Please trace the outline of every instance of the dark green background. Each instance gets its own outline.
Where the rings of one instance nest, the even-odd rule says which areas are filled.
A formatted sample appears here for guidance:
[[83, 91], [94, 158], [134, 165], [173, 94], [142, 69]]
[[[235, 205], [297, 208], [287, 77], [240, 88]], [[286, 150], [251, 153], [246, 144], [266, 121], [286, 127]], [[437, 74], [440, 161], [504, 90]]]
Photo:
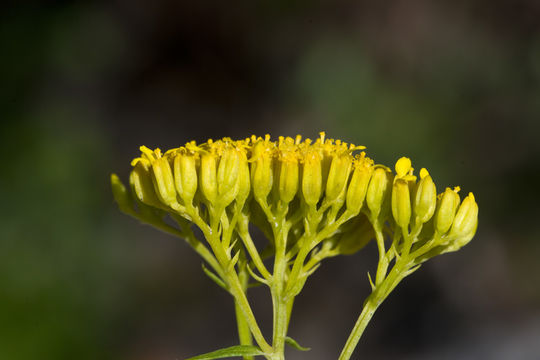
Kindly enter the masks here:
[[[417, 169], [428, 167], [441, 192], [445, 186], [462, 185], [462, 196], [473, 190], [481, 209], [478, 236], [462, 251], [432, 260], [395, 290], [368, 328], [355, 358], [393, 359], [535, 359], [540, 352], [540, 235], [538, 203], [540, 199], [540, 4], [534, 0], [498, 1], [248, 1], [136, 1], [13, 2], [0, 8], [0, 326], [0, 359], [19, 360], [80, 359], [178, 359], [236, 343], [231, 298], [203, 276], [198, 258], [183, 242], [141, 225], [116, 210], [108, 184], [109, 173], [118, 172], [125, 180], [140, 145], [165, 149], [191, 141], [226, 136], [241, 138], [254, 134], [315, 136], [324, 129], [328, 136], [367, 146], [368, 155], [380, 163], [391, 165], [401, 156], [409, 156]], [[312, 349], [311, 354], [290, 352], [290, 359], [335, 359], [338, 354], [368, 292], [367, 270], [373, 271], [377, 252], [371, 246], [359, 255], [328, 260], [309, 281], [293, 314], [291, 336]], [[252, 291], [264, 329], [268, 332], [270, 307], [263, 289]]]

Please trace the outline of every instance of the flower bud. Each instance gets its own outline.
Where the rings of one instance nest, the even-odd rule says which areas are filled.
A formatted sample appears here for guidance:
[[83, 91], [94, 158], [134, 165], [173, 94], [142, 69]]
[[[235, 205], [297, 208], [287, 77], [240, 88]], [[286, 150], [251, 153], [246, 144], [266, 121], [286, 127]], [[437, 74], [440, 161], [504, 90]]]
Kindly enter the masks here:
[[[331, 202], [344, 195], [350, 172], [352, 164], [352, 158], [348, 153], [343, 155], [337, 155], [333, 157], [331, 162], [326, 185], [326, 200]], [[365, 197], [365, 190], [364, 195]], [[362, 201], [363, 203], [363, 196]]]
[[366, 166], [363, 162], [359, 164], [357, 163], [354, 164], [354, 170], [352, 174], [351, 180], [347, 190], [346, 201], [347, 210], [355, 214], [359, 213], [361, 209], [365, 199], [368, 187], [373, 170], [371, 166]]
[[317, 204], [320, 198], [322, 191], [322, 172], [320, 155], [315, 151], [310, 151], [309, 153], [305, 154], [302, 178], [302, 191], [306, 204], [313, 206]]
[[188, 154], [178, 154], [174, 160], [174, 175], [176, 190], [186, 205], [191, 204], [197, 190], [198, 179], [196, 165], [196, 159], [194, 155]]
[[403, 229], [407, 229], [410, 221], [411, 215], [411, 203], [409, 191], [409, 186], [406, 180], [401, 179], [397, 179], [393, 185], [391, 205], [392, 205], [392, 213], [395, 220], [398, 225]]
[[126, 188], [117, 175], [113, 173], [110, 178], [111, 183], [111, 187], [115, 201], [116, 201], [121, 211], [128, 213], [132, 212], [133, 201], [129, 193]]
[[217, 180], [219, 199], [222, 206], [226, 206], [232, 202], [238, 193], [238, 186], [240, 162], [240, 158], [238, 150], [233, 148], [226, 148], [221, 157], [217, 173]]
[[439, 205], [434, 218], [435, 222], [435, 228], [438, 233], [442, 234], [447, 233], [454, 220], [455, 213], [460, 201], [459, 195], [457, 194], [458, 188], [455, 190], [451, 190], [450, 188], [446, 188], [445, 192], [440, 195], [440, 200]]
[[298, 190], [299, 180], [298, 160], [296, 156], [292, 154], [286, 154], [279, 160], [278, 191], [278, 195], [281, 201], [285, 203], [289, 203], [295, 196]]
[[473, 236], [476, 229], [478, 218], [478, 206], [472, 193], [468, 193], [470, 194], [464, 199], [455, 216], [449, 236], [466, 237], [470, 236], [472, 239], [471, 233]]
[[388, 171], [381, 167], [377, 167], [374, 171], [368, 186], [366, 197], [366, 201], [369, 209], [371, 213], [372, 219], [377, 218], [385, 209], [390, 189], [390, 182], [389, 175]]
[[212, 203], [216, 202], [218, 189], [217, 183], [216, 162], [216, 156], [210, 153], [206, 153], [201, 156], [200, 173], [200, 185], [201, 191], [204, 196], [208, 202]]
[[416, 190], [416, 193], [414, 203], [414, 212], [416, 217], [416, 221], [422, 223], [429, 221], [435, 212], [437, 196], [436, 191], [436, 187], [431, 177], [425, 168], [421, 168], [420, 175], [421, 179]]
[[272, 154], [269, 147], [264, 145], [266, 144], [262, 141], [254, 145], [252, 152], [251, 175], [251, 179], [254, 197], [259, 201], [265, 201], [272, 188], [273, 183]]
[[176, 197], [176, 192], [172, 172], [167, 158], [161, 157], [152, 162], [152, 178], [156, 193], [161, 202], [169, 206], [172, 204], [177, 202]]
[[130, 174], [130, 184], [132, 188], [133, 193], [137, 196], [138, 200], [150, 206], [156, 207], [158, 208], [162, 206], [157, 196], [153, 185], [149, 168], [149, 161], [142, 159], [137, 159], [133, 163], [134, 167]]
[[239, 162], [238, 179], [238, 183], [237, 185], [238, 189], [238, 193], [236, 199], [237, 202], [243, 203], [248, 197], [250, 193], [251, 188], [250, 179], [250, 173], [247, 158], [245, 151], [239, 151]]
[[337, 243], [336, 250], [343, 255], [350, 255], [357, 252], [363, 248], [375, 237], [372, 225], [364, 215], [362, 215], [351, 220], [350, 224], [345, 225], [342, 234], [337, 235]]

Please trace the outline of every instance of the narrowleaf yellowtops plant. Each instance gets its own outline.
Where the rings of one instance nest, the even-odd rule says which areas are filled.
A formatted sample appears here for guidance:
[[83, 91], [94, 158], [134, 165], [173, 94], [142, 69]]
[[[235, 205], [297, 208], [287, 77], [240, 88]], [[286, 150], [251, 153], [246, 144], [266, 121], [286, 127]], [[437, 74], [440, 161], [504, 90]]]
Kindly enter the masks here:
[[[295, 297], [301, 292], [308, 278], [325, 258], [353, 254], [374, 240], [378, 249], [378, 264], [374, 277], [369, 276], [372, 292], [365, 301], [359, 317], [339, 356], [340, 360], [350, 359], [363, 331], [376, 310], [400, 281], [418, 269], [423, 262], [437, 255], [458, 250], [473, 238], [478, 224], [478, 206], [471, 192], [461, 201], [458, 187], [437, 194], [436, 186], [427, 170], [422, 168], [416, 176], [410, 159], [402, 157], [395, 164], [395, 172], [383, 165], [376, 164], [362, 151], [364, 147], [326, 138], [323, 132], [317, 140], [283, 137], [273, 142], [269, 135], [238, 140], [228, 138], [199, 144], [192, 142], [164, 153], [141, 146], [141, 155], [133, 160], [128, 190], [116, 175], [111, 176], [113, 194], [121, 210], [145, 223], [182, 238], [204, 259], [203, 271], [216, 283], [230, 293], [234, 300], [240, 344], [194, 357], [190, 359], [213, 359], [239, 356], [249, 360], [258, 355], [273, 360], [284, 359], [285, 342], [300, 350], [307, 350], [286, 335]], [[273, 302], [273, 334], [262, 333], [247, 296], [248, 288], [255, 283], [267, 286]], [[250, 233], [250, 224], [257, 226], [267, 237], [266, 247], [257, 249]], [[204, 235], [199, 239], [193, 230], [197, 226]], [[169, 216], [176, 225], [164, 220]]]

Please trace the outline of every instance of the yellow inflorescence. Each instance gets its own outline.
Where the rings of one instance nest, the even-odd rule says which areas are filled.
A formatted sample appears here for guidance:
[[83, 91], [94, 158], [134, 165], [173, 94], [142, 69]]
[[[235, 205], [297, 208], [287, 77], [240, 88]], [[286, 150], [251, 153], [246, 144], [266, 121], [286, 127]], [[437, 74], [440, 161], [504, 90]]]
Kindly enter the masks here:
[[[110, 176], [114, 197], [122, 211], [146, 223], [184, 239], [205, 261], [204, 271], [214, 281], [229, 292], [235, 300], [242, 344], [251, 344], [251, 335], [259, 347], [254, 354], [265, 355], [267, 359], [282, 359], [288, 322], [294, 299], [302, 289], [307, 279], [318, 267], [323, 259], [357, 252], [373, 240], [380, 255], [374, 278], [368, 275], [372, 291], [340, 358], [348, 359], [364, 328], [375, 310], [401, 280], [418, 269], [423, 262], [439, 254], [458, 250], [473, 238], [478, 224], [478, 206], [472, 192], [461, 201], [458, 187], [445, 189], [440, 195], [429, 172], [423, 167], [416, 176], [410, 158], [404, 157], [397, 160], [394, 169], [375, 163], [364, 152], [365, 147], [327, 138], [322, 134], [314, 141], [300, 137], [280, 137], [274, 141], [268, 136], [233, 140], [229, 138], [197, 144], [193, 141], [164, 153], [141, 146], [141, 155], [133, 160], [128, 190], [116, 175]], [[257, 323], [246, 296], [251, 280], [269, 286], [272, 299], [274, 316], [272, 345], [266, 341]], [[252, 239], [250, 223], [259, 228], [269, 241], [264, 248], [259, 248]]]
[[[437, 196], [435, 183], [425, 168], [416, 177], [409, 158], [401, 157], [395, 165], [395, 174], [387, 166], [377, 165], [362, 151], [365, 147], [326, 138], [322, 132], [320, 137], [314, 141], [297, 137], [279, 137], [277, 141], [272, 141], [269, 135], [236, 140], [225, 138], [200, 144], [190, 142], [181, 147], [169, 150], [163, 154], [160, 149], [150, 150], [142, 145], [141, 155], [132, 161], [133, 169], [130, 176], [131, 190], [138, 202], [191, 220], [190, 209], [222, 212], [234, 205], [236, 210], [249, 214], [254, 206], [267, 212], [285, 206], [306, 217], [310, 210], [318, 211], [320, 223], [335, 221], [335, 216], [346, 212], [348, 221], [357, 216], [365, 216], [371, 223], [414, 234], [416, 243], [436, 238], [443, 252], [456, 250], [467, 243], [474, 235], [477, 225], [478, 207], [472, 194], [466, 197], [460, 207], [459, 188], [447, 189]], [[114, 176], [113, 187], [117, 201], [125, 208], [127, 192], [120, 187], [118, 178]], [[343, 230], [351, 226], [343, 226], [332, 233], [344, 237]], [[330, 219], [328, 213], [332, 213], [334, 218]]]

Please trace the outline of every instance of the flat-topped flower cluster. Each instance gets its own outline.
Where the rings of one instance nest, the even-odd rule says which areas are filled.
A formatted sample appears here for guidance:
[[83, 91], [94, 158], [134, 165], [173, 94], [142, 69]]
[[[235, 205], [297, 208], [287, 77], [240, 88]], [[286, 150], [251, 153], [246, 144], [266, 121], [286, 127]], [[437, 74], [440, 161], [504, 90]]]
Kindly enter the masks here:
[[[365, 147], [325, 138], [325, 133], [315, 140], [281, 136], [273, 142], [269, 135], [236, 140], [225, 138], [200, 144], [190, 142], [181, 147], [162, 152], [141, 146], [141, 155], [133, 160], [129, 182], [131, 192], [124, 187], [116, 175], [112, 175], [113, 192], [121, 210], [145, 222], [183, 237], [206, 261], [214, 271], [205, 269], [211, 278], [231, 293], [241, 308], [253, 336], [264, 353], [276, 355], [282, 345], [278, 340], [286, 331], [290, 309], [283, 323], [274, 323], [274, 343], [269, 345], [260, 332], [245, 298], [246, 282], [242, 283], [238, 274], [245, 270], [255, 281], [268, 285], [277, 304], [290, 304], [303, 287], [307, 278], [324, 258], [357, 252], [373, 239], [377, 242], [379, 261], [375, 281], [369, 278], [374, 292], [381, 302], [401, 279], [417, 269], [422, 262], [438, 254], [457, 250], [469, 242], [475, 234], [478, 220], [478, 207], [472, 192], [461, 201], [458, 187], [437, 194], [436, 186], [427, 170], [423, 168], [415, 176], [410, 159], [403, 157], [395, 163], [395, 173], [388, 167], [373, 162], [363, 151]], [[250, 222], [260, 228], [269, 240], [265, 249], [257, 249], [250, 235]], [[205, 239], [198, 239], [190, 229], [193, 224], [200, 228]], [[167, 213], [180, 227], [175, 228], [163, 220]], [[284, 309], [274, 308], [275, 317]], [[266, 260], [273, 257], [271, 270]]]
[[[433, 180], [426, 169], [421, 168], [419, 180], [414, 174], [409, 158], [400, 158], [395, 166], [396, 175], [386, 166], [376, 164], [362, 152], [354, 154], [365, 147], [325, 138], [323, 133], [314, 143], [309, 139], [282, 137], [272, 142], [269, 135], [233, 141], [229, 138], [198, 144], [191, 142], [181, 147], [169, 150], [163, 154], [159, 149], [151, 150], [142, 145], [141, 156], [133, 160], [130, 184], [137, 199], [146, 205], [180, 215], [192, 220], [190, 213], [196, 210], [207, 222], [211, 216], [221, 219], [222, 214], [237, 211], [264, 213], [272, 220], [271, 213], [288, 206], [287, 215], [301, 223], [305, 216], [318, 214], [320, 227], [335, 222], [338, 217], [352, 218], [362, 213], [373, 223], [377, 222], [416, 233], [424, 241], [434, 237], [440, 238], [437, 242], [448, 250], [456, 250], [467, 243], [475, 233], [478, 209], [473, 194], [469, 194], [460, 206], [459, 187], [448, 189], [438, 195]], [[253, 220], [264, 228], [274, 224], [261, 224], [259, 215]], [[301, 232], [296, 229], [290, 233], [293, 237]], [[357, 232], [351, 225], [349, 231]]]

